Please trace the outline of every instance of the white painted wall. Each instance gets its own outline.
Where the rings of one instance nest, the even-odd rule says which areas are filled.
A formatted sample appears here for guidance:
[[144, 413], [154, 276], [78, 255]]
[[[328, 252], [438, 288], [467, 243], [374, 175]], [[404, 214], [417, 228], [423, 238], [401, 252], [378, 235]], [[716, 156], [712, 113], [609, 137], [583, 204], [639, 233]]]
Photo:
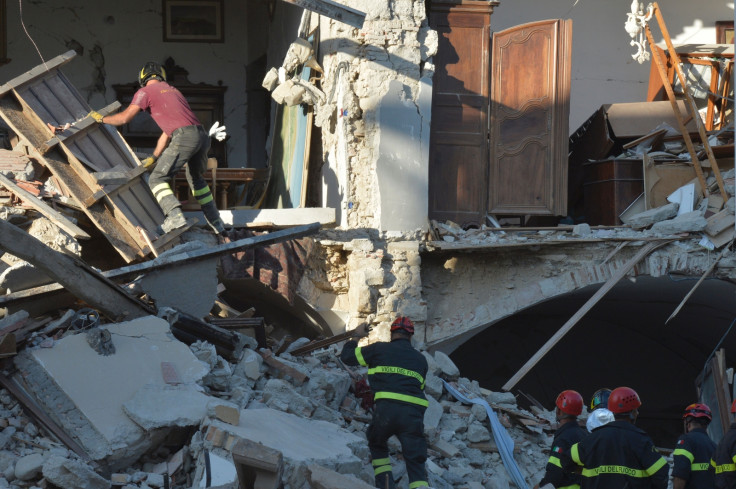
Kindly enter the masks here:
[[[636, 50], [629, 44], [630, 38], [623, 27], [631, 8], [631, 0], [501, 0], [500, 5], [495, 8], [491, 21], [492, 30], [497, 32], [523, 23], [552, 18], [569, 18], [573, 20], [573, 36], [570, 129], [574, 132], [601, 104], [612, 103], [645, 101], [647, 92], [650, 64], [639, 65], [631, 56]], [[670, 35], [675, 43], [716, 43], [715, 21], [734, 19], [734, 2], [725, 0], [687, 1], [681, 0], [662, 0], [658, 2]], [[656, 24], [652, 30], [658, 42], [662, 39]]]
[[[163, 43], [162, 26], [162, 0], [128, 0], [122, 1], [100, 0], [20, 0], [7, 2], [8, 56], [10, 63], [0, 67], [0, 84], [48, 60], [77, 46], [83, 48], [83, 53], [61, 69], [94, 108], [101, 108], [116, 100], [112, 84], [135, 82], [138, 69], [147, 61], [163, 62], [169, 57], [189, 71], [189, 79], [194, 83], [218, 84], [219, 80], [228, 87], [225, 93], [225, 122], [230, 138], [228, 142], [228, 164], [232, 167], [247, 166], [246, 130], [245, 65], [265, 51], [265, 37], [262, 46], [246, 45], [248, 22], [254, 23], [264, 34], [269, 23], [268, 18], [248, 19], [246, 1], [226, 1], [224, 13], [224, 43]], [[20, 15], [21, 5], [24, 25], [33, 41], [25, 34]], [[97, 83], [97, 73], [101, 74], [102, 84]]]

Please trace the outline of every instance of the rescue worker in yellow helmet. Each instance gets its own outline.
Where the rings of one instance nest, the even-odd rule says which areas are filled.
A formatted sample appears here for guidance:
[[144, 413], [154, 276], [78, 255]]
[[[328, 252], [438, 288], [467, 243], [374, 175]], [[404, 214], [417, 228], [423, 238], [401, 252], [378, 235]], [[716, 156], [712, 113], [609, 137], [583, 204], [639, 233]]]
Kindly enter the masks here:
[[156, 62], [147, 62], [139, 72], [138, 81], [141, 88], [136, 91], [130, 104], [124, 111], [111, 115], [103, 116], [94, 110], [89, 114], [96, 122], [119, 126], [129, 123], [139, 111], [147, 111], [162, 131], [152, 155], [142, 161], [142, 165], [152, 170], [148, 183], [150, 188], [166, 217], [161, 227], [164, 233], [183, 227], [187, 224], [178, 199], [174, 194], [171, 185], [173, 178], [182, 168], [186, 168], [186, 177], [192, 192], [197, 200], [210, 227], [219, 235], [224, 235], [225, 229], [207, 182], [203, 176], [206, 169], [211, 137], [200, 122], [179, 90], [167, 83], [165, 69]]
[[576, 464], [582, 467], [581, 489], [667, 489], [669, 467], [665, 458], [657, 452], [651, 439], [644, 431], [634, 426], [641, 403], [637, 392], [628, 387], [618, 387], [611, 392], [608, 402], [608, 409], [615, 415], [615, 420], [597, 428], [586, 438], [572, 446], [569, 458], [564, 459], [563, 469], [569, 470], [571, 465]]
[[711, 409], [705, 404], [695, 403], [686, 407], [683, 417], [684, 433], [677, 440], [673, 454], [673, 489], [698, 489], [714, 487], [714, 475], [710, 469], [710, 461], [715, 450], [715, 444], [708, 435], [706, 430], [712, 419]]
[[731, 407], [732, 422], [729, 429], [721, 440], [717, 446], [711, 461], [711, 465], [714, 473], [716, 489], [736, 489], [736, 400], [734, 400]]
[[572, 446], [586, 437], [588, 433], [578, 425], [577, 418], [582, 412], [583, 404], [583, 398], [576, 390], [565, 390], [559, 394], [556, 400], [555, 416], [560, 425], [555, 433], [550, 454], [543, 479], [536, 485], [535, 489], [550, 484], [557, 489], [580, 489], [580, 474], [572, 471], [566, 471], [562, 469], [561, 458], [569, 455], [569, 451]]
[[614, 421], [614, 416], [612, 412], [608, 410], [607, 405], [611, 390], [607, 388], [600, 388], [592, 396], [590, 407], [591, 411], [586, 421], [586, 429], [590, 432], [599, 427], [610, 422]]
[[372, 421], [366, 431], [374, 470], [376, 488], [395, 489], [387, 441], [394, 434], [400, 442], [411, 489], [428, 487], [426, 467], [427, 449], [423, 421], [428, 402], [423, 392], [428, 368], [427, 359], [411, 345], [411, 340], [415, 326], [409, 318], [401, 316], [394, 320], [391, 326], [391, 341], [374, 343], [360, 348], [352, 339], [344, 345], [340, 357], [345, 364], [353, 366], [361, 365], [368, 368], [368, 380], [374, 393], [375, 405]]

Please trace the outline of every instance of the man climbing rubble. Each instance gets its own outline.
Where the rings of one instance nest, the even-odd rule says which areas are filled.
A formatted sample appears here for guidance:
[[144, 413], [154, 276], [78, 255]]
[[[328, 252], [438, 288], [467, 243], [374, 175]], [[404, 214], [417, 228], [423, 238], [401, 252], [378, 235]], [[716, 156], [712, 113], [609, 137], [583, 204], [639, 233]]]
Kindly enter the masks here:
[[549, 458], [547, 463], [544, 478], [534, 487], [537, 489], [541, 486], [550, 485], [555, 488], [578, 489], [580, 485], [580, 474], [569, 470], [562, 470], [561, 458], [563, 455], [568, 456], [571, 447], [585, 438], [588, 433], [578, 425], [577, 418], [582, 412], [583, 398], [576, 390], [565, 390], [559, 394], [556, 400], [555, 416], [560, 425], [555, 433]]
[[203, 175], [206, 169], [210, 135], [205, 130], [180, 91], [167, 83], [165, 69], [156, 62], [147, 62], [138, 74], [138, 81], [141, 88], [135, 93], [130, 105], [123, 111], [116, 114], [105, 116], [93, 111], [89, 114], [96, 122], [119, 126], [129, 123], [137, 113], [143, 110], [148, 112], [161, 129], [162, 133], [151, 156], [143, 160], [142, 164], [148, 168], [154, 165], [148, 183], [166, 217], [161, 227], [164, 233], [185, 226], [187, 222], [181, 209], [180, 203], [172, 191], [171, 182], [178, 171], [186, 166], [186, 177], [193, 194], [197, 200], [210, 227], [219, 235], [223, 235], [225, 230], [210, 189]]
[[608, 402], [608, 409], [614, 413], [615, 420], [596, 429], [583, 440], [573, 445], [570, 451], [570, 456], [563, 461], [563, 469], [568, 470], [575, 464], [583, 467], [581, 489], [665, 489], [668, 484], [669, 467], [665, 458], [657, 452], [651, 439], [644, 431], [634, 426], [642, 403], [636, 391], [628, 387], [618, 387], [611, 392]]
[[715, 445], [706, 432], [708, 426], [712, 419], [711, 409], [705, 404], [695, 403], [686, 407], [683, 417], [684, 433], [678, 438], [673, 455], [673, 489], [689, 489], [710, 488], [714, 487], [714, 473], [709, 470], [711, 458], [715, 449]]
[[736, 485], [736, 400], [734, 400], [731, 407], [732, 422], [729, 429], [719, 443], [711, 460], [711, 464], [715, 477], [715, 483], [714, 487], [717, 489], [733, 489]]
[[355, 340], [349, 340], [343, 347], [340, 357], [346, 365], [367, 367], [370, 386], [374, 393], [375, 408], [372, 420], [367, 430], [367, 435], [374, 471], [376, 488], [395, 489], [387, 442], [392, 435], [396, 435], [401, 444], [411, 489], [428, 486], [425, 464], [427, 457], [427, 445], [424, 435], [423, 419], [428, 402], [423, 392], [428, 368], [427, 359], [411, 345], [411, 340], [415, 326], [409, 318], [401, 316], [395, 319], [391, 325], [391, 342], [379, 342], [360, 348]]

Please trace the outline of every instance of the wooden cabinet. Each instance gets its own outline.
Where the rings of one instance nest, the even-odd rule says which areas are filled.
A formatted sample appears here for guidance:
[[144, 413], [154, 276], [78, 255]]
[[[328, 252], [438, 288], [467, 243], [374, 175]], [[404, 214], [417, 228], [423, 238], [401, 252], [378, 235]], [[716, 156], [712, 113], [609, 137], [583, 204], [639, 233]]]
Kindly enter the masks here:
[[567, 204], [567, 155], [570, 73], [571, 21], [551, 20], [526, 24], [495, 34], [491, 48], [490, 23], [495, 1], [432, 1], [430, 13], [430, 26], [439, 32], [439, 47], [435, 59], [429, 168], [429, 218], [440, 220], [451, 220], [463, 226], [482, 224], [487, 213], [503, 215], [565, 215]]
[[429, 218], [440, 220], [451, 220], [461, 225], [481, 222], [485, 214], [487, 199], [488, 161], [488, 113], [490, 86], [489, 80], [490, 46], [490, 20], [493, 9], [500, 2], [478, 1], [453, 2], [449, 1], [432, 1], [430, 15], [430, 26], [438, 31], [439, 41], [438, 51], [434, 58], [435, 68], [433, 90], [429, 169]]
[[[201, 83], [195, 85], [188, 80], [188, 71], [181, 67], [176, 65], [172, 58], [168, 58], [164, 65], [169, 83], [181, 91], [198, 119], [207, 130], [217, 121], [224, 126], [224, 94], [228, 87]], [[162, 131], [147, 112], [139, 112], [131, 122], [121, 128], [121, 133], [134, 151], [144, 153], [151, 153]], [[138, 83], [113, 85], [118, 100], [124, 108], [128, 106], [139, 87]], [[227, 167], [227, 154], [226, 141], [221, 142], [211, 139], [210, 156], [217, 159], [218, 167]]]

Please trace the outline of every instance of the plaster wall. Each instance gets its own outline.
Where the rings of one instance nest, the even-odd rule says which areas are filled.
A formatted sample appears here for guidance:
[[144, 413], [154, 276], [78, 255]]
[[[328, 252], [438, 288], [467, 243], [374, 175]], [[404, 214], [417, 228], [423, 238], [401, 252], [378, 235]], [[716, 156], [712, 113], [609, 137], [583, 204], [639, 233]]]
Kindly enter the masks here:
[[[553, 0], [519, 0], [509, 1], [501, 0], [491, 19], [491, 29], [496, 32], [524, 23], [551, 18], [569, 18], [573, 20], [573, 31], [570, 118], [570, 132], [575, 131], [601, 104], [644, 101], [646, 99], [650, 67], [650, 62], [640, 64], [630, 56], [637, 50], [629, 44], [631, 39], [623, 28], [632, 2], [626, 1]], [[670, 36], [675, 44], [696, 43], [713, 44], [716, 40], [715, 21], [734, 19], [734, 2], [724, 0], [715, 0], [704, 2], [665, 1], [658, 2]], [[658, 43], [663, 39], [654, 20], [653, 34]]]
[[228, 144], [228, 164], [232, 167], [247, 167], [246, 128], [245, 66], [261, 54], [266, 45], [253, 44], [246, 50], [246, 35], [251, 24], [268, 25], [267, 17], [260, 19], [247, 17], [247, 2], [225, 2], [224, 29], [225, 43], [162, 42], [162, 2], [158, 0], [130, 0], [123, 2], [76, 0], [60, 2], [51, 0], [36, 1], [7, 2], [7, 56], [12, 62], [0, 67], [0, 81], [5, 82], [48, 60], [73, 48], [79, 55], [62, 69], [65, 74], [94, 109], [102, 108], [116, 100], [112, 84], [135, 82], [138, 70], [147, 61], [164, 62], [169, 56], [189, 72], [189, 80], [194, 83], [221, 84], [228, 87], [225, 98], [225, 124], [230, 137]]
[[338, 224], [344, 228], [364, 228], [388, 231], [410, 232], [425, 228], [427, 211], [429, 120], [431, 116], [431, 79], [434, 69], [430, 59], [437, 49], [437, 36], [427, 25], [424, 0], [352, 0], [343, 3], [367, 14], [362, 29], [355, 29], [325, 17], [320, 18], [321, 40], [320, 46], [321, 62], [325, 72], [321, 85], [327, 96], [327, 103], [316, 108], [315, 123], [322, 131], [321, 205], [336, 208]]

